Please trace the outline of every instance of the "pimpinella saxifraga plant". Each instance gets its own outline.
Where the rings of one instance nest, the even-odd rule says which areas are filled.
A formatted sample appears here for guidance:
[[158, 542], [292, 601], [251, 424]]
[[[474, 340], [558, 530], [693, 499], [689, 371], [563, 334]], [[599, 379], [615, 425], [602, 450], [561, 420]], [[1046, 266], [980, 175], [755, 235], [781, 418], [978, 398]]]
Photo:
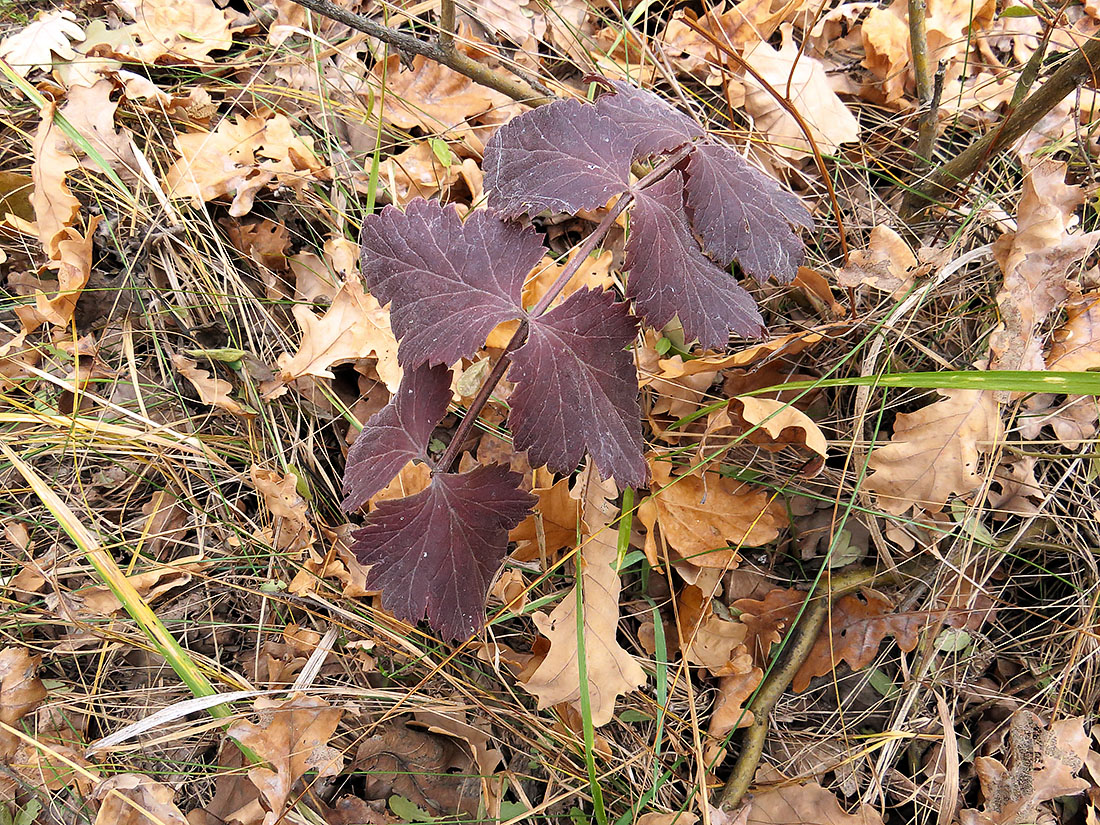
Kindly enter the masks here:
[[[430, 487], [410, 497], [380, 502], [355, 535], [354, 551], [370, 569], [367, 584], [382, 591], [382, 605], [397, 617], [414, 622], [424, 618], [445, 638], [465, 637], [482, 625], [488, 588], [507, 551], [508, 533], [528, 515], [536, 499], [519, 488], [520, 476], [501, 465], [482, 466], [465, 473], [450, 472], [460, 446], [501, 376], [514, 382], [507, 422], [516, 450], [526, 450], [531, 464], [562, 473], [574, 471], [587, 451], [600, 473], [630, 487], [647, 485], [636, 371], [630, 349], [641, 323], [658, 329], [678, 317], [687, 338], [709, 348], [725, 347], [730, 333], [759, 337], [764, 326], [755, 302], [728, 271], [733, 262], [756, 279], [792, 280], [805, 250], [796, 228], [812, 228], [812, 218], [799, 200], [657, 96], [620, 81], [602, 81], [609, 89], [593, 103], [563, 100], [526, 113], [505, 124], [486, 145], [483, 168], [493, 211], [475, 210], [463, 222], [454, 208], [416, 199], [403, 212], [391, 206], [365, 220], [361, 235], [361, 264], [366, 287], [389, 308], [405, 378], [389, 404], [368, 421], [349, 453], [344, 481], [344, 509], [356, 510], [387, 485], [410, 460], [430, 462], [426, 448], [450, 401], [450, 365], [475, 353], [498, 323], [519, 320], [519, 326], [433, 470]], [[598, 209], [619, 197], [544, 297], [529, 310], [520, 304], [523, 280], [546, 252], [538, 232], [513, 221], [521, 216]], [[627, 207], [632, 209], [624, 268], [628, 274], [624, 295], [584, 288], [549, 308], [572, 275]], [[635, 161], [653, 161], [653, 171], [632, 185], [631, 168]]]

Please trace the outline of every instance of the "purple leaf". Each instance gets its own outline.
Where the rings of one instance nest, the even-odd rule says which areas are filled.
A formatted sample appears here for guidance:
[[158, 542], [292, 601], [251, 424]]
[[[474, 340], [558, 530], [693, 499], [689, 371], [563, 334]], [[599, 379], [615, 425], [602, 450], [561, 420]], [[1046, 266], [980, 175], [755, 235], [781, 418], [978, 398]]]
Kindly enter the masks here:
[[436, 202], [419, 199], [409, 203], [404, 213], [391, 206], [364, 221], [361, 236], [361, 264], [366, 285], [381, 303], [390, 303], [391, 325], [400, 342], [398, 359], [405, 368], [415, 368], [425, 363], [450, 364], [477, 351], [496, 324], [524, 317], [519, 297], [524, 279], [546, 251], [535, 231], [502, 221], [484, 210], [474, 211], [463, 223], [454, 207], [446, 208]]
[[538, 499], [518, 488], [522, 476], [496, 464], [461, 474], [437, 474], [428, 489], [410, 497], [380, 502], [363, 527], [354, 533], [353, 550], [362, 563], [373, 565], [367, 575], [366, 586], [382, 590], [382, 606], [396, 617], [414, 623], [426, 617], [430, 625], [446, 639], [466, 638], [484, 623], [484, 607], [489, 586], [504, 557], [508, 542], [508, 532], [525, 519]]
[[555, 471], [569, 473], [579, 465], [587, 448], [603, 477], [614, 476], [619, 483], [640, 487], [648, 484], [648, 468], [643, 456], [637, 376], [628, 347], [636, 335], [636, 322], [624, 303], [616, 302], [613, 293], [585, 289], [574, 294], [559, 306], [542, 316], [531, 318], [528, 340], [516, 353], [507, 377], [517, 383], [511, 396], [508, 422], [517, 449], [527, 449], [532, 466], [545, 464]]
[[451, 397], [451, 372], [446, 366], [422, 367], [405, 371], [398, 390], [389, 403], [366, 423], [348, 453], [343, 486], [345, 497], [341, 507], [348, 511], [359, 508], [388, 484], [411, 459], [427, 459], [426, 449], [433, 431], [445, 414]]
[[501, 127], [486, 144], [482, 166], [493, 207], [507, 217], [515, 217], [524, 213], [537, 214], [543, 211], [574, 213], [581, 209], [592, 209], [604, 206], [611, 197], [628, 190], [633, 144], [617, 123], [599, 113], [595, 106], [570, 99], [553, 103], [520, 115]]
[[645, 318], [652, 327], [660, 328], [678, 315], [688, 340], [697, 339], [705, 348], [725, 348], [730, 330], [746, 337], [757, 337], [763, 332], [763, 322], [753, 299], [728, 272], [720, 268], [703, 253], [689, 228], [683, 206], [683, 180], [679, 171], [673, 171], [653, 185], [637, 192], [626, 250], [625, 268], [629, 273], [625, 296], [634, 300], [637, 313]]
[[633, 158], [640, 159], [670, 151], [704, 135], [704, 131], [695, 121], [670, 105], [657, 95], [627, 82], [600, 78], [600, 83], [610, 83], [616, 92], [602, 95], [596, 102], [596, 109], [623, 127], [633, 144]]
[[687, 206], [692, 225], [701, 238], [704, 250], [721, 266], [727, 266], [735, 259], [744, 271], [762, 282], [772, 275], [783, 284], [792, 281], [804, 258], [805, 248], [800, 238], [791, 229], [792, 225], [813, 229], [813, 220], [799, 199], [725, 145], [707, 142], [696, 146], [688, 161]]

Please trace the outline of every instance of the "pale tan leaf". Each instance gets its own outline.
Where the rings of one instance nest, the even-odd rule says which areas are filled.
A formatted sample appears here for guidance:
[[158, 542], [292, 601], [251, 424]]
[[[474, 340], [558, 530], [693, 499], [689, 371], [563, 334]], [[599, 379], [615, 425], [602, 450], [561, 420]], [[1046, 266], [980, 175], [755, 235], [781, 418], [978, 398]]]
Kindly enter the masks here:
[[911, 288], [918, 259], [908, 244], [896, 231], [885, 225], [880, 224], [872, 228], [869, 234], [866, 250], [852, 250], [847, 265], [837, 270], [836, 276], [838, 285], [848, 288], [866, 285], [888, 293], [895, 299], [900, 299]]
[[39, 12], [31, 23], [0, 41], [0, 58], [6, 61], [18, 75], [25, 78], [34, 70], [50, 71], [55, 63], [55, 56], [67, 62], [77, 56], [70, 42], [84, 40], [84, 32], [76, 22], [76, 16], [70, 11]]
[[[19, 721], [38, 706], [48, 695], [36, 673], [41, 658], [30, 656], [24, 647], [7, 647], [0, 651], [0, 721], [19, 730]], [[0, 730], [0, 758], [6, 759], [12, 755], [20, 745], [18, 737]]]
[[929, 512], [939, 512], [952, 495], [965, 496], [981, 487], [982, 478], [977, 472], [980, 457], [994, 450], [1005, 434], [992, 393], [971, 390], [939, 390], [944, 398], [915, 412], [899, 414], [896, 418], [890, 443], [876, 448], [869, 459], [869, 473], [864, 488], [875, 494], [879, 507], [897, 516], [916, 505]]
[[1066, 305], [1067, 320], [1052, 333], [1053, 342], [1045, 358], [1047, 369], [1065, 371], [1085, 371], [1100, 368], [1100, 292], [1094, 292], [1072, 298]]
[[[823, 62], [802, 52], [790, 36], [790, 26], [784, 26], [784, 43], [778, 51], [765, 42], [757, 43], [745, 52], [744, 59], [765, 80], [782, 94], [789, 87], [789, 98], [808, 126], [821, 152], [838, 153], [842, 144], [859, 140], [859, 125], [852, 113], [831, 88]], [[745, 106], [758, 128], [768, 139], [777, 153], [787, 158], [801, 158], [810, 153], [811, 148], [797, 120], [778, 104], [773, 96], [751, 75], [746, 75], [744, 81], [746, 88]]]
[[[645, 673], [631, 654], [620, 646], [616, 637], [619, 620], [619, 598], [621, 584], [617, 570], [617, 532], [610, 525], [618, 514], [614, 503], [618, 491], [612, 481], [601, 481], [590, 460], [579, 476], [573, 493], [580, 499], [585, 528], [582, 534], [582, 568], [583, 634], [587, 667], [587, 679], [592, 722], [598, 727], [612, 720], [616, 698], [639, 687], [647, 681]], [[565, 702], [575, 708], [580, 707], [580, 675], [578, 667], [578, 644], [577, 592], [575, 588], [569, 591], [551, 614], [535, 613], [533, 618], [537, 628], [550, 642], [546, 656], [523, 686], [537, 698], [540, 709]]]
[[266, 469], [254, 464], [250, 469], [250, 477], [273, 521], [272, 544], [280, 550], [298, 552], [313, 545], [314, 535], [307, 502], [297, 490], [298, 478], [292, 471], [284, 476], [273, 470]]
[[330, 369], [333, 365], [370, 357], [376, 358], [379, 375], [391, 392], [397, 392], [402, 372], [397, 362], [397, 342], [390, 327], [389, 312], [381, 307], [373, 296], [365, 292], [358, 276], [349, 276], [323, 316], [319, 317], [306, 305], [294, 305], [292, 312], [303, 332], [300, 348], [293, 356], [286, 354], [279, 357], [280, 379], [289, 381], [304, 375], [333, 378]]
[[[100, 157], [125, 179], [136, 180], [137, 163], [133, 152], [130, 131], [116, 127], [115, 118], [118, 102], [110, 100], [116, 86], [111, 80], [103, 79], [90, 86], [77, 86], [69, 90], [65, 104], [59, 112]], [[93, 172], [102, 173], [101, 164], [74, 141], [69, 141], [68, 152], [83, 159], [81, 165]]]
[[15, 311], [26, 331], [33, 331], [44, 322], [61, 327], [67, 326], [72, 320], [77, 302], [91, 274], [95, 230], [103, 218], [97, 214], [90, 219], [86, 232], [83, 236], [73, 227], [63, 227], [52, 240], [55, 252], [47, 267], [55, 271], [58, 279], [57, 292], [52, 297], [41, 291], [36, 291], [34, 305], [23, 305], [16, 307]]
[[177, 61], [209, 62], [210, 51], [225, 51], [233, 46], [229, 15], [210, 0], [142, 0], [133, 5], [135, 22], [132, 33], [141, 40], [141, 47], [136, 56], [144, 62], [151, 63], [166, 55]]
[[881, 81], [885, 104], [890, 105], [900, 105], [905, 97], [907, 83], [910, 77], [910, 39], [908, 26], [904, 20], [889, 8], [873, 8], [862, 21], [861, 32], [865, 55], [862, 65], [867, 68]]
[[64, 230], [72, 225], [81, 206], [80, 201], [71, 194], [66, 180], [68, 173], [79, 167], [79, 162], [70, 150], [70, 144], [60, 127], [54, 121], [57, 107], [52, 103], [48, 103], [40, 112], [40, 121], [32, 146], [33, 161], [31, 171], [34, 188], [31, 197], [38, 237], [48, 257], [54, 260], [58, 253], [58, 245], [65, 237]]
[[549, 487], [536, 487], [531, 492], [539, 498], [539, 502], [530, 516], [510, 532], [508, 540], [519, 543], [514, 555], [519, 560], [539, 559], [542, 554], [553, 558], [560, 550], [577, 546], [580, 522], [581, 502], [570, 493], [568, 477], [561, 479]]
[[802, 474], [810, 477], [820, 472], [828, 453], [827, 441], [817, 424], [799, 409], [776, 400], [752, 396], [739, 396], [731, 399], [727, 405], [708, 416], [707, 427], [698, 452], [701, 459], [711, 456], [718, 449], [729, 444], [729, 440], [748, 433], [743, 440], [772, 452], [779, 452], [789, 447], [798, 448], [801, 455], [812, 454], [813, 457]]
[[188, 825], [188, 820], [175, 804], [173, 790], [147, 776], [135, 774], [116, 774], [99, 783], [93, 791], [93, 797], [101, 802], [94, 825]]
[[717, 698], [708, 726], [708, 733], [716, 739], [722, 739], [731, 731], [737, 728], [747, 727], [754, 722], [755, 716], [745, 705], [763, 680], [764, 671], [760, 667], [754, 666], [743, 672], [723, 676], [719, 681]]
[[[754, 792], [746, 825], [882, 825], [882, 819], [874, 809], [862, 804], [854, 814], [847, 813], [833, 794], [815, 782], [794, 785], [785, 783], [785, 778], [769, 765], [764, 765], [757, 772], [755, 783], [758, 787], [765, 786]], [[768, 789], [766, 783], [780, 783]]]
[[[193, 580], [195, 574], [207, 568], [211, 563], [201, 555], [180, 559], [169, 564], [157, 565], [152, 569], [127, 576], [127, 580], [147, 602], [155, 602], [172, 591], [185, 586]], [[81, 618], [108, 616], [115, 614], [123, 609], [122, 602], [107, 585], [99, 585], [77, 590], [63, 597], [69, 610]], [[54, 593], [46, 596], [47, 604], [55, 604], [58, 598]]]
[[401, 152], [387, 157], [379, 166], [379, 179], [389, 192], [394, 202], [402, 205], [415, 198], [431, 199], [457, 182], [460, 176], [461, 166], [456, 157], [449, 166], [442, 163], [428, 140], [424, 140]]
[[266, 763], [249, 769], [248, 777], [259, 791], [267, 811], [263, 825], [272, 825], [283, 820], [284, 809], [290, 801], [295, 784], [308, 771], [316, 771], [319, 777], [336, 776], [343, 767], [342, 753], [328, 745], [344, 712], [319, 698], [296, 694], [285, 700], [275, 700], [260, 696], [253, 707], [261, 715], [259, 724], [243, 721], [235, 722], [226, 733], [252, 750]]
[[255, 411], [247, 410], [231, 397], [232, 384], [199, 367], [197, 362], [181, 354], [172, 354], [172, 363], [180, 373], [196, 390], [202, 402], [242, 417], [255, 417]]
[[640, 505], [638, 516], [647, 529], [646, 551], [654, 565], [658, 563], [654, 526], [659, 525], [664, 541], [681, 556], [696, 565], [729, 569], [736, 566], [738, 546], [757, 546], [773, 541], [786, 521], [785, 509], [765, 491], [712, 472], [677, 477], [674, 484], [670, 462], [650, 459], [653, 496]]
[[722, 618], [714, 613], [710, 597], [695, 585], [687, 585], [680, 593], [677, 600], [677, 614], [679, 622], [679, 645], [681, 653], [687, 661], [705, 667], [712, 675], [721, 676], [745, 672], [751, 668], [751, 659], [743, 645], [748, 629], [743, 623]]

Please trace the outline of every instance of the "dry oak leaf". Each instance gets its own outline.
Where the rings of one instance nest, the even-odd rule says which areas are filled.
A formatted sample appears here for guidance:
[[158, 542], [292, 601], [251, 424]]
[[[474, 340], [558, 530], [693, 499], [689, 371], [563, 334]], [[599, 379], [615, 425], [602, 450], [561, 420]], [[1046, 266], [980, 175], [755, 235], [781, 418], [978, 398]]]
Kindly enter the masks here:
[[910, 73], [910, 39], [908, 27], [900, 17], [888, 8], [872, 8], [861, 24], [861, 34], [865, 55], [862, 65], [870, 71], [881, 81], [885, 105], [904, 105], [906, 88]]
[[143, 0], [132, 4], [134, 23], [132, 32], [142, 43], [135, 56], [142, 61], [151, 63], [163, 57], [168, 59], [160, 62], [208, 62], [210, 52], [230, 49], [233, 43], [229, 16], [210, 0]]
[[751, 666], [743, 671], [724, 676], [719, 681], [717, 699], [708, 726], [708, 733], [717, 739], [722, 739], [732, 730], [752, 725], [755, 718], [753, 712], [744, 706], [759, 686], [763, 679], [764, 672], [760, 667]]
[[379, 166], [379, 178], [390, 194], [392, 202], [403, 205], [415, 198], [432, 199], [459, 181], [462, 165], [453, 158], [451, 163], [443, 164], [430, 141], [424, 140], [399, 153], [389, 156]]
[[257, 193], [274, 180], [299, 192], [311, 180], [331, 179], [331, 171], [318, 160], [313, 149], [313, 138], [296, 135], [288, 118], [280, 113], [267, 116], [226, 118], [211, 132], [196, 132], [177, 135], [174, 146], [181, 156], [165, 174], [165, 186], [173, 197], [191, 199], [197, 209], [204, 202], [228, 195], [234, 196], [228, 212], [233, 217], [239, 217], [250, 212]]
[[618, 513], [613, 502], [618, 492], [613, 480], [602, 481], [590, 459], [579, 475], [573, 493], [580, 500], [584, 527], [580, 549], [582, 570], [580, 582], [571, 589], [550, 615], [537, 612], [532, 617], [539, 632], [549, 640], [549, 651], [522, 687], [537, 697], [540, 710], [563, 702], [580, 709], [580, 678], [578, 657], [577, 586], [581, 588], [588, 691], [592, 722], [596, 726], [607, 724], [613, 717], [616, 698], [645, 684], [646, 674], [633, 656], [618, 643], [620, 578], [617, 569], [617, 532], [611, 525]]
[[881, 224], [873, 227], [869, 235], [866, 249], [851, 251], [848, 265], [837, 270], [836, 275], [837, 282], [841, 287], [850, 288], [867, 285], [890, 294], [892, 298], [899, 299], [909, 290], [913, 282], [913, 271], [918, 265], [918, 259], [908, 244], [896, 231], [885, 225]]
[[65, 229], [73, 225], [81, 205], [80, 201], [71, 194], [66, 180], [68, 173], [80, 166], [78, 161], [71, 151], [71, 142], [54, 121], [57, 109], [51, 101], [40, 111], [40, 121], [32, 145], [33, 160], [31, 174], [34, 187], [31, 202], [35, 215], [36, 232], [47, 256], [54, 260], [58, 253], [58, 245], [65, 237]]
[[[745, 825], [883, 825], [883, 820], [875, 810], [867, 805], [861, 805], [854, 814], [847, 813], [834, 794], [814, 782], [793, 785], [775, 769], [765, 764], [757, 772], [754, 783], [758, 789], [754, 793]], [[775, 784], [774, 788], [767, 788], [766, 784]]]
[[[744, 0], [725, 11], [725, 2], [716, 3], [705, 15], [694, 20], [699, 27], [713, 35], [719, 41], [741, 53], [748, 47], [771, 37], [788, 14], [792, 4], [777, 4], [781, 7], [773, 13], [771, 0]], [[676, 70], [704, 80], [709, 85], [722, 86], [723, 76], [718, 67], [726, 63], [726, 59], [709, 40], [686, 24], [684, 18], [694, 13], [678, 8], [670, 19], [661, 38], [663, 48]]]
[[539, 498], [532, 514], [509, 533], [509, 540], [519, 544], [512, 557], [519, 560], [528, 561], [542, 557], [553, 558], [560, 550], [577, 546], [580, 524], [581, 502], [569, 492], [569, 477], [564, 477], [549, 487], [536, 487], [531, 492]]
[[748, 629], [745, 640], [746, 647], [757, 664], [761, 666], [768, 665], [771, 647], [782, 639], [783, 633], [798, 614], [807, 597], [806, 593], [791, 589], [777, 588], [768, 592], [763, 599], [744, 598], [736, 600], [731, 606], [739, 612], [739, 621], [746, 625]]
[[273, 544], [277, 549], [294, 552], [311, 547], [314, 539], [314, 531], [311, 524], [307, 502], [297, 490], [298, 478], [292, 471], [285, 476], [253, 464], [249, 472], [253, 484], [274, 521]]
[[319, 698], [306, 696], [298, 693], [285, 700], [275, 700], [260, 696], [253, 707], [260, 715], [259, 725], [244, 721], [235, 722], [226, 733], [256, 753], [266, 764], [248, 769], [248, 777], [260, 792], [267, 811], [262, 825], [271, 825], [283, 821], [284, 809], [291, 799], [295, 784], [307, 771], [316, 771], [318, 777], [336, 776], [343, 767], [343, 759], [340, 751], [328, 745], [334, 734], [343, 712]]
[[901, 515], [915, 505], [929, 512], [939, 512], [952, 495], [965, 496], [977, 490], [984, 481], [977, 471], [981, 456], [994, 450], [1004, 437], [1004, 428], [998, 413], [998, 405], [992, 393], [972, 390], [937, 390], [944, 398], [915, 412], [898, 414], [890, 442], [875, 449], [868, 462], [870, 471], [864, 487], [876, 496], [878, 506], [890, 514]]
[[188, 820], [175, 804], [174, 793], [169, 787], [146, 776], [137, 774], [117, 774], [99, 783], [93, 791], [92, 796], [101, 803], [94, 825], [188, 825]]
[[[115, 84], [111, 80], [103, 79], [89, 86], [77, 86], [69, 89], [65, 105], [60, 110], [60, 114], [70, 125], [104, 161], [123, 178], [132, 181], [137, 181], [137, 162], [133, 153], [131, 133], [127, 130], [116, 128], [115, 115], [119, 102], [111, 100], [111, 95], [115, 90]], [[94, 173], [102, 173], [100, 162], [75, 141], [68, 139], [64, 150], [78, 157], [84, 157], [80, 164]]]
[[74, 227], [66, 227], [55, 237], [56, 255], [46, 266], [56, 271], [58, 281], [56, 294], [51, 297], [40, 291], [36, 291], [34, 305], [17, 306], [14, 310], [26, 332], [33, 331], [44, 322], [61, 327], [67, 326], [72, 320], [76, 305], [91, 274], [95, 231], [103, 216], [96, 215], [90, 219], [86, 232], [83, 236]]
[[1052, 333], [1052, 342], [1045, 360], [1047, 369], [1065, 371], [1086, 371], [1100, 368], [1100, 292], [1093, 292], [1072, 298], [1066, 304], [1066, 321]]
[[678, 596], [679, 646], [684, 659], [691, 663], [703, 666], [713, 675], [720, 676], [746, 672], [752, 668], [752, 662], [742, 643], [746, 636], [748, 628], [741, 622], [724, 619], [714, 613], [711, 600], [699, 586], [687, 585]]
[[172, 354], [172, 362], [176, 369], [196, 390], [202, 403], [210, 405], [242, 417], [254, 417], [256, 413], [243, 407], [229, 395], [233, 387], [230, 382], [219, 378], [207, 370], [199, 368], [197, 362], [181, 354]]
[[17, 32], [0, 41], [0, 58], [6, 61], [18, 75], [25, 78], [34, 70], [50, 71], [56, 63], [54, 55], [64, 61], [73, 60], [77, 56], [70, 42], [84, 40], [84, 32], [76, 22], [76, 17], [71, 11], [62, 11], [40, 12], [33, 21]]
[[785, 509], [765, 491], [712, 472], [673, 477], [671, 463], [650, 457], [653, 494], [639, 506], [638, 517], [646, 528], [645, 551], [652, 564], [659, 565], [655, 529], [658, 524], [662, 537], [680, 556], [698, 566], [730, 569], [737, 565], [737, 547], [762, 545], [773, 541], [786, 521]]
[[480, 0], [477, 6], [477, 21], [491, 30], [503, 35], [516, 45], [522, 46], [531, 38], [542, 40], [546, 32], [547, 22], [544, 7], [550, 5], [534, 0]]
[[390, 327], [389, 311], [381, 307], [373, 295], [366, 293], [357, 275], [349, 274], [324, 315], [319, 318], [308, 306], [297, 304], [291, 310], [302, 331], [302, 341], [298, 351], [292, 356], [284, 354], [279, 357], [280, 379], [288, 382], [305, 375], [334, 378], [330, 369], [333, 365], [370, 357], [376, 358], [378, 374], [391, 392], [396, 392], [402, 378], [402, 370], [397, 361], [397, 341]]
[[477, 84], [468, 77], [420, 55], [413, 57], [411, 69], [404, 68], [399, 55], [394, 55], [375, 66], [368, 78], [374, 92], [374, 101], [383, 99], [378, 90], [381, 79], [385, 77], [385, 92], [382, 113], [383, 119], [402, 129], [422, 128], [430, 135], [465, 125], [467, 119], [482, 114], [495, 107], [510, 104], [512, 100], [499, 92]]
[[[47, 697], [47, 691], [36, 674], [40, 661], [40, 657], [31, 657], [23, 647], [7, 647], [0, 651], [0, 721], [11, 727], [18, 729], [20, 720], [38, 706]], [[21, 742], [20, 738], [0, 730], [0, 759], [6, 760], [14, 754]]]
[[[802, 53], [790, 35], [790, 26], [785, 24], [782, 48], [778, 51], [765, 42], [758, 43], [744, 53], [744, 61], [776, 90], [789, 89], [790, 100], [808, 125], [818, 147], [822, 152], [839, 153], [841, 144], [859, 140], [859, 124], [852, 113], [832, 89], [823, 62]], [[769, 140], [777, 154], [792, 159], [805, 157], [812, 150], [797, 120], [788, 113], [754, 77], [748, 75], [743, 79], [746, 86], [745, 108], [754, 119], [755, 125]]]
[[[170, 592], [191, 583], [194, 575], [209, 566], [210, 562], [201, 555], [175, 560], [169, 564], [158, 565], [153, 569], [127, 577], [127, 582], [148, 602], [153, 602]], [[68, 606], [80, 618], [110, 616], [123, 609], [122, 602], [108, 586], [94, 586], [74, 591], [63, 598], [72, 602]], [[58, 603], [58, 596], [49, 593], [46, 597], [47, 605], [54, 609]]]
[[731, 399], [726, 406], [712, 413], [708, 418], [706, 430], [698, 451], [700, 460], [712, 456], [716, 449], [728, 443], [725, 439], [748, 433], [744, 440], [772, 452], [779, 452], [790, 446], [806, 448], [814, 457], [800, 474], [807, 477], [817, 475], [823, 467], [828, 451], [827, 440], [816, 423], [803, 412], [791, 405], [776, 400], [752, 396], [740, 396]]
[[994, 254], [1004, 274], [1003, 286], [996, 298], [1002, 323], [990, 337], [991, 369], [1043, 369], [1042, 345], [1036, 334], [1046, 319], [1077, 289], [1070, 274], [1093, 250], [1100, 239], [1100, 232], [1069, 232], [1076, 221], [1075, 211], [1085, 198], [1080, 186], [1065, 184], [1067, 164], [1051, 159], [1036, 161], [1025, 157], [1025, 166], [1030, 164], [1017, 211], [1017, 230], [1004, 235], [994, 243]]

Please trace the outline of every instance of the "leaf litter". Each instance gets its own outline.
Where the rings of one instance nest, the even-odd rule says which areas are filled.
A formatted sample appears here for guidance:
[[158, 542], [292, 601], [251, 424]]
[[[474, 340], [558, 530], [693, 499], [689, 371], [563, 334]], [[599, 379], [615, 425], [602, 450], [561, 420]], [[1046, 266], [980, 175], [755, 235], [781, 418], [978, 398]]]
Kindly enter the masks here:
[[[89, 756], [92, 741], [192, 694], [143, 638], [143, 620], [88, 565], [56, 518], [7, 475], [2, 578], [11, 597], [0, 675], [4, 817], [93, 823], [275, 823], [308, 814], [331, 822], [600, 820], [585, 777], [591, 759], [610, 821], [814, 823], [943, 817], [968, 825], [1094, 820], [1100, 765], [1090, 713], [1097, 699], [1087, 662], [1095, 587], [1095, 398], [970, 391], [786, 390], [784, 382], [826, 376], [960, 369], [1096, 370], [1095, 90], [1086, 82], [1008, 155], [991, 157], [959, 200], [907, 222], [898, 213], [901, 188], [914, 181], [909, 132], [919, 114], [906, 4], [737, 2], [692, 10], [560, 2], [459, 9], [459, 50], [501, 73], [512, 59], [570, 101], [532, 110], [425, 57], [404, 58], [288, 2], [250, 16], [205, 0], [155, 0], [5, 16], [0, 55], [11, 68], [3, 149], [13, 177], [0, 179], [0, 390], [5, 443], [24, 455], [114, 556], [128, 583], [221, 690], [270, 689], [225, 728], [192, 717]], [[1013, 7], [943, 1], [927, 7], [928, 54], [944, 73], [936, 157], [945, 159], [998, 122], [1042, 36], [1055, 56], [1096, 34], [1094, 3], [1020, 17]], [[817, 569], [827, 579], [854, 561], [887, 569], [913, 555], [938, 559], [930, 574], [840, 596], [776, 709], [751, 803], [733, 813], [712, 806], [754, 718], [750, 705], [793, 631]], [[461, 446], [461, 472], [429, 474], [489, 369], [521, 328], [511, 367]], [[861, 338], [952, 260], [987, 243], [989, 255], [939, 283], [885, 337], [888, 359], [867, 361]], [[623, 197], [635, 200], [545, 316], [533, 313], [582, 237]], [[740, 60], [795, 104], [834, 176], [839, 217], [799, 124]], [[448, 531], [411, 533], [394, 523], [445, 512]], [[654, 188], [638, 179], [675, 150], [686, 155]], [[809, 739], [828, 759], [795, 758]], [[380, 533], [401, 553], [378, 555]], [[737, 61], [687, 23], [729, 45]], [[246, 764], [227, 736], [259, 758]], [[392, 9], [389, 24], [417, 29]]]

